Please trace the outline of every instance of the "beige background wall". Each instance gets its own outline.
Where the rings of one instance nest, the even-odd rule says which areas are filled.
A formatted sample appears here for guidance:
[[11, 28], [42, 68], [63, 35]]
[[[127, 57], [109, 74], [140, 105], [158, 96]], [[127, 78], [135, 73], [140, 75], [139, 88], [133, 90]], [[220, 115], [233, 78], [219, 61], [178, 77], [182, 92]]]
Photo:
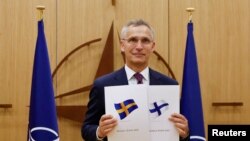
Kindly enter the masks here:
[[[56, 95], [84, 86], [90, 85], [93, 81], [98, 65], [108, 34], [112, 22], [114, 22], [115, 68], [116, 69], [123, 65], [119, 49], [119, 45], [117, 31], [119, 31], [124, 23], [131, 18], [142, 18], [148, 21], [154, 27], [156, 32], [157, 50], [170, 65], [174, 72], [177, 79], [181, 84], [187, 30], [188, 14], [184, 11], [189, 6], [197, 8], [193, 15], [195, 41], [199, 67], [205, 122], [206, 126], [210, 124], [222, 123], [249, 124], [250, 110], [248, 89], [250, 82], [249, 52], [250, 44], [249, 38], [250, 36], [250, 15], [250, 2], [247, 0], [235, 1], [237, 0], [188, 0], [186, 1], [178, 0], [74, 0], [70, 1], [66, 0], [34, 0], [36, 1], [0, 0], [0, 104], [11, 104], [14, 106], [8, 109], [0, 108], [0, 140], [25, 140], [27, 132], [30, 90], [34, 52], [37, 33], [37, 16], [36, 5], [41, 4], [45, 6], [44, 19], [45, 29], [52, 72], [65, 55], [81, 44], [96, 38], [101, 38], [102, 40], [87, 47], [82, 49], [67, 60], [59, 71], [54, 79], [54, 83]], [[81, 141], [80, 130], [81, 123], [60, 117], [58, 117], [61, 141], [72, 140]], [[57, 105], [85, 105], [88, 100], [88, 92], [72, 96], [58, 99], [56, 99]], [[242, 102], [244, 106], [238, 106], [218, 107], [212, 106], [212, 102]], [[151, 66], [168, 75], [167, 70], [153, 57], [151, 61]]]

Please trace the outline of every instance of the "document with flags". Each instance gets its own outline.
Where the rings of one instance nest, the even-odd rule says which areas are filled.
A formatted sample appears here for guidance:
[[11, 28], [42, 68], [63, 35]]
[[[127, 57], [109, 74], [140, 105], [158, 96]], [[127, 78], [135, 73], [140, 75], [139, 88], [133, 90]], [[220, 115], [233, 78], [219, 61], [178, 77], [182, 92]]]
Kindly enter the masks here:
[[179, 107], [180, 101], [179, 92], [179, 85], [170, 85], [172, 86], [161, 85], [159, 86], [155, 85], [153, 86], [149, 86], [148, 89], [148, 95], [149, 115], [150, 119], [149, 117], [150, 128], [149, 130], [151, 138], [151, 141], [179, 141], [179, 135], [173, 123], [167, 119], [174, 113], [179, 113]]
[[190, 140], [193, 141], [204, 141], [206, 140], [205, 136], [203, 115], [202, 102], [200, 86], [199, 78], [198, 65], [196, 55], [195, 44], [193, 34], [193, 23], [190, 21], [187, 26], [188, 30], [186, 45], [185, 57], [184, 64], [183, 79], [182, 88], [181, 105], [180, 109], [182, 114], [187, 118], [189, 122], [190, 134]]
[[28, 141], [40, 140], [45, 141], [59, 141], [58, 128], [55, 103], [54, 96], [53, 86], [51, 73], [50, 64], [45, 37], [43, 19], [38, 22], [38, 33], [35, 52], [33, 68], [32, 84], [31, 88], [30, 105], [29, 117], [28, 134]]
[[126, 85], [128, 86], [115, 86], [105, 87], [105, 108], [106, 114], [110, 114], [117, 118], [118, 122], [118, 126], [116, 126], [114, 130], [108, 135], [108, 140], [111, 141], [133, 141], [137, 140], [150, 141], [149, 129], [149, 125], [148, 121], [149, 121], [147, 106], [147, 87], [144, 85], [139, 86], [137, 85], [130, 86]]
[[168, 140], [175, 141], [179, 141], [179, 135], [173, 123], [167, 119], [173, 113], [179, 113], [179, 86], [162, 86], [132, 85], [127, 85], [125, 86], [115, 86], [105, 87], [105, 108], [106, 114], [110, 114], [114, 116], [118, 119], [118, 124], [114, 130], [108, 135], [108, 140], [111, 141], [136, 141], [139, 139], [145, 141], [163, 141]]

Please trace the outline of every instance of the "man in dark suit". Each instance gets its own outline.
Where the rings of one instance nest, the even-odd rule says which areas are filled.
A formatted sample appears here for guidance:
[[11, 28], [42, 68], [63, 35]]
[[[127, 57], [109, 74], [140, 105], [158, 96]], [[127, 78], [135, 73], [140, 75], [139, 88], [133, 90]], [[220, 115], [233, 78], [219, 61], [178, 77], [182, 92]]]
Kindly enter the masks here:
[[[114, 128], [118, 124], [117, 119], [110, 115], [105, 113], [104, 87], [108, 86], [127, 85], [139, 84], [150, 85], [178, 85], [178, 82], [160, 73], [155, 71], [148, 67], [148, 63], [150, 55], [155, 49], [154, 32], [152, 28], [149, 24], [142, 20], [132, 20], [127, 23], [122, 29], [121, 34], [121, 50], [124, 54], [126, 63], [124, 67], [114, 72], [101, 77], [96, 79], [91, 90], [90, 95], [90, 99], [88, 105], [88, 111], [87, 109], [85, 120], [82, 127], [82, 136], [86, 141], [107, 140], [107, 136]], [[186, 118], [182, 115], [177, 113], [173, 113], [168, 119], [173, 122], [179, 133], [181, 140], [189, 140], [189, 133], [188, 122]]]

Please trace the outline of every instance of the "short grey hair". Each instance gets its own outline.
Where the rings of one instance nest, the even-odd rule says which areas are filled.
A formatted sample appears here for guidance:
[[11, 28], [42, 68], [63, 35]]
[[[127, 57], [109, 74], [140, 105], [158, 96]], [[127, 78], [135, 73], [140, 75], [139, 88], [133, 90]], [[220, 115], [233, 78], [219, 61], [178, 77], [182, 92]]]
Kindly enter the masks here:
[[135, 27], [139, 26], [143, 26], [141, 25], [148, 27], [149, 30], [152, 38], [154, 41], [154, 29], [145, 21], [141, 19], [135, 19], [128, 21], [128, 23], [122, 27], [121, 33], [120, 35], [121, 39], [124, 39], [128, 31], [128, 28], [131, 26]]

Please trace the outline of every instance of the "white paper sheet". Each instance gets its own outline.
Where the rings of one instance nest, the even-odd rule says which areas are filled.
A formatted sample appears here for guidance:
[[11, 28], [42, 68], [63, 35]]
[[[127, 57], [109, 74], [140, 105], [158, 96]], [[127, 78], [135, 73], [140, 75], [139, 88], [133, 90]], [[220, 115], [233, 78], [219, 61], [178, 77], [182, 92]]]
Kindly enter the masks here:
[[[108, 141], [138, 141], [138, 139], [145, 141], [164, 141], [168, 140], [173, 141], [179, 141], [179, 136], [172, 122], [171, 123], [168, 119], [171, 113], [179, 113], [179, 86], [162, 86], [134, 85], [126, 85], [124, 86], [119, 86], [105, 87], [105, 106], [106, 114], [110, 114], [114, 116], [118, 119], [118, 125], [108, 136]], [[151, 104], [157, 101], [158, 107], [158, 111], [150, 113], [149, 109], [154, 109], [155, 104]], [[119, 113], [123, 113], [127, 116], [120, 116]], [[120, 104], [119, 103], [125, 103], [126, 104]], [[131, 103], [127, 105], [126, 103]]]
[[149, 86], [148, 89], [148, 105], [150, 110], [154, 109], [155, 112], [149, 114], [150, 131], [151, 141], [179, 141], [179, 135], [174, 125], [168, 118], [174, 113], [179, 113], [179, 100], [180, 102], [179, 95], [179, 86]]

